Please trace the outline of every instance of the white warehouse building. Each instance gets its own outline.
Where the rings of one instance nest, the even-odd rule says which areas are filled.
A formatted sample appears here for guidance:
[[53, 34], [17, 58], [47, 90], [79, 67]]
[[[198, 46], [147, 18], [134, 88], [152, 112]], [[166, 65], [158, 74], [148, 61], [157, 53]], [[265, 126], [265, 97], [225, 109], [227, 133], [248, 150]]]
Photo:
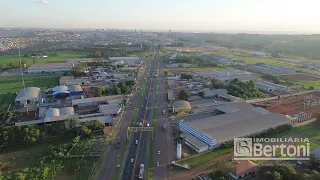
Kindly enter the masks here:
[[21, 90], [20, 91], [17, 95], [15, 99], [15, 105], [19, 105], [34, 104], [38, 104], [39, 102], [39, 100], [40, 88], [36, 87], [28, 87]]
[[35, 64], [28, 67], [27, 72], [29, 74], [42, 74], [49, 73], [58, 74], [66, 72], [71, 70], [74, 66], [74, 64], [70, 63], [49, 63], [47, 64]]
[[256, 87], [260, 90], [267, 93], [283, 92], [287, 92], [288, 88], [285, 86], [277, 84], [275, 84], [271, 82], [265, 81], [264, 81], [261, 80], [256, 82]]

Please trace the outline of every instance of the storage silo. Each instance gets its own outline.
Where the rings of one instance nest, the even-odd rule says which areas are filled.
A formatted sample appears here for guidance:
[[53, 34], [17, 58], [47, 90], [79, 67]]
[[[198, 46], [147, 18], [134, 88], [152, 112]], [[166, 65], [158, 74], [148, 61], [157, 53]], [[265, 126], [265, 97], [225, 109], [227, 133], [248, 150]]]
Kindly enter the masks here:
[[182, 148], [181, 144], [178, 143], [177, 146], [177, 152], [176, 159], [179, 160], [181, 159]]

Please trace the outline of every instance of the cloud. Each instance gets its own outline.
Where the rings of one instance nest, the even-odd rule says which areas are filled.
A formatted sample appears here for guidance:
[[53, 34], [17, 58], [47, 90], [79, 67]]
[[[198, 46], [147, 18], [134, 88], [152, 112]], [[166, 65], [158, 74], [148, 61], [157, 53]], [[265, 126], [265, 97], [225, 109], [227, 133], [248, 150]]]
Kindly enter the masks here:
[[34, 3], [43, 4], [44, 5], [49, 3], [49, 1], [47, 0], [38, 0], [33, 2], [36, 2]]

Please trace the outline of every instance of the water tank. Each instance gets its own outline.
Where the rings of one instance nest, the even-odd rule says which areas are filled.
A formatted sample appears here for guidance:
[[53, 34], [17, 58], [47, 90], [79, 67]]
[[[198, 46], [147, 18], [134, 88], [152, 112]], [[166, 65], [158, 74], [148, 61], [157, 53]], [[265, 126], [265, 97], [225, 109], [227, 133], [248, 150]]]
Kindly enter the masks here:
[[176, 160], [180, 160], [181, 158], [182, 148], [181, 144], [178, 143], [177, 146], [177, 151]]

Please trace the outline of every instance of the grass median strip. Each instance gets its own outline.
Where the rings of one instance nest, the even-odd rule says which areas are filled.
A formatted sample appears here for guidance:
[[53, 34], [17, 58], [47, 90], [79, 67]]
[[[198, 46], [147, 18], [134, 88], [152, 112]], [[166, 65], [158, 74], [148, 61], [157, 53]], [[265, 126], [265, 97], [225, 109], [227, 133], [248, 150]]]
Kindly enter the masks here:
[[[136, 124], [137, 116], [138, 118], [139, 109], [141, 106], [142, 101], [146, 92], [147, 81], [144, 81], [143, 87], [142, 88], [141, 95], [139, 97], [137, 106], [135, 111], [134, 116], [131, 122], [131, 126], [134, 126]], [[129, 143], [130, 143], [128, 139], [127, 138], [124, 146], [121, 150], [121, 152], [119, 162], [123, 162], [126, 150], [127, 150]], [[118, 180], [120, 178], [121, 170], [123, 168], [117, 168], [116, 171], [116, 173], [113, 179], [116, 180]], [[151, 70], [152, 69], [149, 69], [149, 73]], [[150, 76], [149, 78], [151, 78]]]

